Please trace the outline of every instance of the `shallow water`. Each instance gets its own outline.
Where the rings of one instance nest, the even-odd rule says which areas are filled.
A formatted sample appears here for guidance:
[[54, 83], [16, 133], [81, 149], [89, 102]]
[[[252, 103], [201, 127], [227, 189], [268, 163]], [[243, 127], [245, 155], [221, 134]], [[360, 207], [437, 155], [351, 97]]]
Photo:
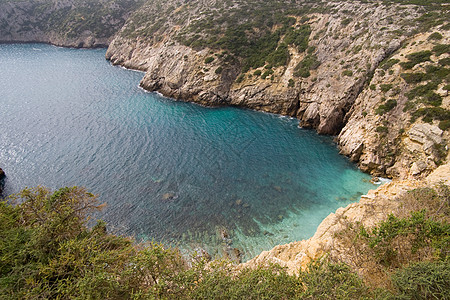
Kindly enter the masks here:
[[[40, 44], [8, 44], [0, 46], [0, 165], [8, 175], [5, 188], [7, 193], [17, 192], [26, 186], [44, 185], [53, 188], [76, 185], [85, 186], [91, 191], [100, 195], [100, 200], [107, 203], [107, 208], [95, 216], [108, 222], [113, 232], [131, 235], [144, 240], [154, 240], [172, 244], [186, 250], [201, 247], [214, 255], [222, 255], [225, 247], [240, 248], [247, 259], [278, 244], [309, 238], [323, 219], [337, 208], [358, 200], [358, 196], [375, 187], [368, 182], [369, 176], [362, 173], [344, 157], [340, 156], [331, 137], [318, 136], [315, 132], [299, 128], [295, 119], [235, 108], [206, 108], [193, 104], [173, 101], [154, 93], [148, 93], [137, 87], [142, 73], [111, 66], [104, 58], [105, 49], [88, 50], [66, 49]], [[220, 235], [223, 230], [227, 231], [231, 240], [224, 241]]]

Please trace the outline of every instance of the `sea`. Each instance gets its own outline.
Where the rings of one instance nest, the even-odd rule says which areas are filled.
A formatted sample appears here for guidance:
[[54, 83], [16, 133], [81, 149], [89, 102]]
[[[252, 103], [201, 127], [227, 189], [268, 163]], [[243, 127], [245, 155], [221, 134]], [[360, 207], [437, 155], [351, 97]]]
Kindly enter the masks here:
[[297, 119], [232, 107], [209, 108], [164, 97], [141, 89], [138, 84], [144, 73], [113, 66], [105, 59], [106, 49], [71, 49], [42, 44], [0, 44], [0, 166], [7, 174], [4, 195], [13, 194], [27, 187], [44, 186], [55, 189], [67, 186], [80, 186], [97, 195], [106, 208], [92, 216], [91, 223], [100, 218], [107, 222], [109, 232], [132, 237], [139, 242], [160, 242], [179, 249], [188, 255], [204, 250], [214, 257], [223, 257], [231, 249], [238, 249], [244, 261], [277, 245], [310, 238], [324, 218], [338, 208], [359, 200], [359, 196], [376, 187], [370, 183], [370, 176], [361, 172], [345, 157], [340, 155], [332, 137], [318, 135], [315, 131], [299, 128]]

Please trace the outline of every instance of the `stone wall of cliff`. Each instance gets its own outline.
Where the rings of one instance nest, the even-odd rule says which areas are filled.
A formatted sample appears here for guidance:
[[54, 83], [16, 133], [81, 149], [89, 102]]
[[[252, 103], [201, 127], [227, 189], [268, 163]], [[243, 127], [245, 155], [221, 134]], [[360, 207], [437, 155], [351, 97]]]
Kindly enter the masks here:
[[129, 15], [133, 11], [140, 5], [140, 1], [130, 0], [120, 1], [96, 0], [92, 1], [82, 0], [66, 0], [62, 1], [52, 0], [38, 0], [32, 1], [22, 0], [16, 1], [2, 0], [0, 4], [0, 42], [40, 42], [49, 43], [60, 46], [75, 47], [103, 47], [108, 46], [116, 32], [122, 27]]

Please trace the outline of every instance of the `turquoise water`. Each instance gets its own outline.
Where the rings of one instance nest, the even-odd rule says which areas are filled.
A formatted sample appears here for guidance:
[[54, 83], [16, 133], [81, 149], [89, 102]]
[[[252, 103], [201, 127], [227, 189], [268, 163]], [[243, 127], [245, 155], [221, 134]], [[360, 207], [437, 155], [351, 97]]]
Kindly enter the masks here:
[[[141, 240], [155, 240], [176, 245], [185, 250], [202, 248], [219, 257], [229, 247], [241, 249], [247, 259], [278, 244], [309, 238], [323, 219], [338, 208], [356, 200], [374, 186], [368, 182], [369, 176], [358, 171], [345, 157], [339, 156], [331, 137], [318, 136], [315, 132], [301, 129], [293, 119], [235, 108], [206, 108], [193, 104], [173, 101], [154, 93], [148, 93], [137, 87], [142, 73], [111, 66], [104, 58], [105, 49], [88, 50], [66, 49], [40, 44], [0, 45], [0, 166], [7, 172], [6, 193], [16, 192], [26, 186], [44, 185], [53, 188], [76, 185], [85, 186], [108, 205], [97, 217], [109, 222], [111, 232], [132, 235]], [[231, 240], [222, 239], [221, 233], [225, 229]]]

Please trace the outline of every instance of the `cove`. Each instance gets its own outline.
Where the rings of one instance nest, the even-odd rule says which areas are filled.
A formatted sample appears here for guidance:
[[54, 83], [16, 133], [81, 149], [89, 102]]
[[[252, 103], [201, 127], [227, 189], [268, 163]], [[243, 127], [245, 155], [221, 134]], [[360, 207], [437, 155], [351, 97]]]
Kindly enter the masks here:
[[174, 101], [153, 93], [148, 93], [137, 87], [143, 73], [111, 66], [104, 58], [105, 49], [84, 50], [60, 48], [42, 44], [0, 44], [0, 165], [8, 175], [4, 189], [8, 195], [27, 187], [42, 185], [52, 188], [77, 185], [97, 194], [108, 206], [94, 217], [107, 221], [111, 232], [134, 236], [139, 240], [152, 240], [176, 246], [185, 251], [202, 248], [214, 256], [221, 256], [228, 248], [239, 248], [245, 260], [276, 245], [311, 237], [322, 220], [338, 208], [355, 201], [375, 185], [369, 184], [370, 176], [361, 172], [344, 157], [340, 156], [331, 137], [321, 136], [312, 131], [300, 129], [295, 119], [235, 108], [206, 108], [194, 104]]

